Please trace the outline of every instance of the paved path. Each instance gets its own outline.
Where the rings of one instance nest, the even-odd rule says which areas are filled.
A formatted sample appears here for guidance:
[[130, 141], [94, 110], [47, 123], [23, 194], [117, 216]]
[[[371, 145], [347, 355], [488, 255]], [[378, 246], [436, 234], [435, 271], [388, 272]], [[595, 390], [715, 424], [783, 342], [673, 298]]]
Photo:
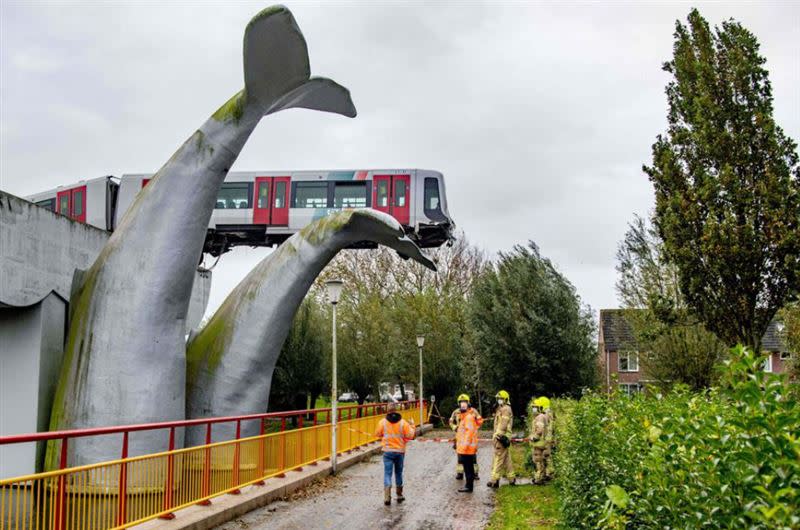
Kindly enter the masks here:
[[491, 467], [491, 448], [486, 444], [481, 444], [478, 457], [481, 468], [481, 480], [476, 482], [475, 493], [469, 494], [456, 492], [463, 482], [455, 480], [455, 454], [450, 444], [414, 441], [408, 445], [404, 475], [406, 503], [384, 507], [382, 500], [382, 485], [383, 467], [381, 457], [377, 456], [343, 471], [339, 476], [329, 478], [286, 501], [273, 503], [222, 526], [216, 530], [319, 529], [351, 529], [468, 530], [484, 528], [491, 514], [494, 502], [493, 491], [485, 486]]

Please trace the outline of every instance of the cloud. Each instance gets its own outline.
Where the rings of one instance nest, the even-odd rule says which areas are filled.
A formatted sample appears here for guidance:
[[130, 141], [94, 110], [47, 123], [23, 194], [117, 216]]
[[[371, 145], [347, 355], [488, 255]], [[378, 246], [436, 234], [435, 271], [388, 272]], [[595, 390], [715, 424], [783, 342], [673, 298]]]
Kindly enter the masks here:
[[[690, 8], [686, 3], [647, 5], [634, 3], [590, 4], [463, 5], [290, 3], [308, 42], [313, 73], [331, 77], [350, 88], [360, 115], [354, 120], [296, 109], [270, 116], [257, 128], [233, 169], [275, 169], [423, 167], [445, 172], [451, 211], [470, 239], [493, 253], [533, 239], [574, 283], [584, 300], [596, 308], [614, 306], [614, 253], [632, 215], [652, 209], [652, 189], [640, 166], [649, 161], [651, 143], [666, 127], [665, 75], [660, 66], [671, 54], [675, 19], [685, 18]], [[0, 132], [0, 177], [4, 190], [23, 195], [93, 176], [157, 170], [208, 115], [242, 86], [241, 46], [243, 27], [264, 2], [195, 5], [123, 3], [60, 6], [3, 2], [0, 6]], [[773, 83], [777, 122], [796, 140], [800, 135], [800, 104], [795, 91], [800, 82], [800, 6], [782, 3], [730, 4], [696, 2], [712, 25], [732, 16], [750, 28], [760, 40]], [[214, 308], [268, 249], [244, 249], [224, 256], [216, 269], [211, 304]]]

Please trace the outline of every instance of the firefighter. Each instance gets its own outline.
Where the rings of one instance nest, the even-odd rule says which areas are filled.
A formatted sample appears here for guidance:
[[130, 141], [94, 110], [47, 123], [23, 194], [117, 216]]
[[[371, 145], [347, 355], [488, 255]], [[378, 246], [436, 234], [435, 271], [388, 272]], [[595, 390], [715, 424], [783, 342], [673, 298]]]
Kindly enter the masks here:
[[542, 404], [544, 412], [547, 418], [547, 428], [545, 434], [545, 439], [546, 445], [543, 456], [544, 456], [545, 468], [545, 477], [547, 480], [551, 480], [554, 474], [553, 459], [553, 449], [555, 445], [555, 437], [554, 433], [555, 427], [555, 423], [550, 400], [546, 397], [542, 397]]
[[384, 471], [384, 504], [388, 506], [391, 502], [392, 475], [394, 471], [397, 503], [402, 503], [405, 499], [403, 495], [403, 469], [406, 443], [415, 438], [415, 429], [397, 412], [395, 403], [389, 403], [387, 416], [379, 421], [375, 436], [382, 440]]
[[548, 445], [547, 439], [547, 435], [549, 428], [549, 417], [544, 413], [545, 405], [549, 406], [549, 400], [543, 396], [532, 400], [530, 410], [533, 418], [529, 435], [531, 442], [535, 469], [534, 474], [534, 484], [543, 484], [546, 474], [545, 451]]
[[474, 468], [477, 454], [478, 436], [478, 430], [483, 423], [483, 419], [480, 415], [477, 410], [471, 407], [469, 401], [469, 396], [463, 394], [459, 396], [459, 405], [458, 424], [456, 432], [456, 449], [459, 463], [463, 466], [464, 474], [466, 481], [464, 487], [458, 489], [458, 492], [467, 492], [471, 493], [473, 491], [475, 475]]
[[[449, 420], [449, 425], [452, 431], [456, 433], [458, 426], [458, 420], [460, 413], [460, 408], [456, 408], [452, 413]], [[456, 467], [456, 479], [461, 481], [464, 477], [464, 470], [462, 465], [457, 458]], [[475, 479], [479, 480], [479, 465], [476, 459], [474, 467]], [[462, 394], [458, 396], [459, 403], [463, 399], [469, 400], [469, 396], [465, 394]], [[455, 451], [456, 445], [454, 440], [453, 448]]]
[[488, 487], [498, 488], [502, 476], [506, 477], [511, 485], [515, 485], [516, 481], [509, 448], [511, 444], [513, 418], [513, 414], [510, 404], [510, 397], [507, 391], [501, 389], [496, 395], [497, 407], [493, 417], [494, 431], [493, 435], [494, 453], [491, 480], [486, 483]]

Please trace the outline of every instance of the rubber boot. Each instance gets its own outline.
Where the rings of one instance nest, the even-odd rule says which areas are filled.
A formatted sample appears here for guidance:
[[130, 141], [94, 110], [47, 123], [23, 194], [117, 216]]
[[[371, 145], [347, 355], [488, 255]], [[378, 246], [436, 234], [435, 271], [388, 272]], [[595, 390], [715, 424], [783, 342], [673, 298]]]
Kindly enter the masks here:
[[391, 487], [384, 487], [384, 505], [389, 506], [391, 503]]
[[491, 480], [487, 482], [487, 487], [492, 488], [498, 488], [499, 486], [499, 479], [497, 480]]
[[473, 489], [471, 488], [463, 487], [457, 490], [458, 492], [467, 493], [472, 493], [473, 491]]
[[464, 476], [463, 477], [463, 473], [457, 473], [456, 476], [456, 480], [463, 480]]
[[403, 495], [403, 486], [396, 486], [396, 500], [398, 504], [403, 502], [405, 499]]

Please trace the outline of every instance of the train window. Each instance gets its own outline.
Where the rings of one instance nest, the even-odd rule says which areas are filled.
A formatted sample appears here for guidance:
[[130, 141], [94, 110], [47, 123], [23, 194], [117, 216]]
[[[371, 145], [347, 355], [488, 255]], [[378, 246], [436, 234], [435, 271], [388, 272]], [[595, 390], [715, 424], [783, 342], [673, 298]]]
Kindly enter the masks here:
[[258, 203], [257, 207], [261, 209], [268, 208], [269, 206], [269, 181], [263, 181], [258, 183]]
[[82, 215], [84, 208], [83, 191], [82, 190], [74, 192], [73, 197], [73, 210], [72, 214], [74, 218]]
[[274, 208], [284, 208], [286, 205], [286, 181], [277, 181], [275, 187], [275, 201]]
[[388, 180], [380, 180], [377, 184], [376, 199], [376, 207], [388, 207]]
[[295, 191], [293, 199], [293, 207], [298, 208], [328, 208], [328, 186], [327, 182], [298, 182]]
[[45, 200], [39, 201], [35, 203], [36, 205], [47, 209], [51, 211], [53, 211], [55, 202], [53, 199], [49, 199]]
[[424, 211], [440, 211], [440, 202], [438, 182], [436, 178], [426, 177], [424, 183]]
[[406, 206], [407, 194], [407, 188], [405, 180], [395, 180], [395, 202], [394, 206], [401, 207]]
[[234, 182], [230, 183], [223, 183], [218, 194], [217, 204], [216, 208], [221, 209], [243, 209], [251, 207], [250, 198], [250, 187], [248, 183], [241, 183]]
[[59, 208], [58, 212], [63, 215], [69, 215], [69, 195], [65, 194], [60, 197], [59, 202]]
[[334, 208], [358, 208], [367, 206], [367, 191], [366, 182], [336, 182], [334, 192]]

